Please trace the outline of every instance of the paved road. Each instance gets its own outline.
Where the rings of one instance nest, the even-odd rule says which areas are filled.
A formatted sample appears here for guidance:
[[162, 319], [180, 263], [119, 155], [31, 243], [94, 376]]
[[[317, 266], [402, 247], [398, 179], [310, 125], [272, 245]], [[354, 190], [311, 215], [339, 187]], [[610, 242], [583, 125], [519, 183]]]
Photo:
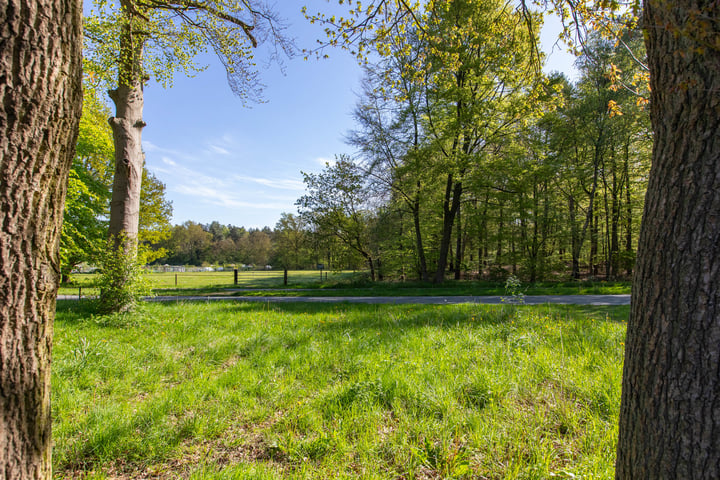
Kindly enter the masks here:
[[[296, 302], [319, 303], [339, 303], [390, 304], [464, 304], [468, 303], [481, 304], [491, 304], [512, 303], [507, 297], [497, 296], [397, 296], [349, 297], [343, 296], [337, 297], [294, 297], [272, 296], [157, 296], [148, 298], [145, 300], [163, 302], [214, 301], [232, 301], [285, 303]], [[630, 305], [630, 294], [622, 295], [529, 295], [524, 297], [524, 304], [544, 304], [603, 305]], [[68, 295], [60, 295], [57, 300], [77, 300], [78, 296]]]

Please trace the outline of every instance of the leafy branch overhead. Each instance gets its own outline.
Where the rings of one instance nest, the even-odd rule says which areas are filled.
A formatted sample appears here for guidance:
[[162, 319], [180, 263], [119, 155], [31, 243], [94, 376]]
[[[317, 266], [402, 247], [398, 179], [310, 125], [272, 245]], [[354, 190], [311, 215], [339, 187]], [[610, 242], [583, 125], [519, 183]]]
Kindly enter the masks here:
[[[208, 66], [197, 63], [197, 56], [213, 51], [226, 69], [228, 82], [234, 93], [244, 101], [261, 101], [262, 87], [253, 50], [261, 45], [267, 47], [268, 58], [281, 64], [283, 57], [291, 57], [296, 50], [292, 40], [286, 35], [287, 26], [273, 9], [259, 1], [133, 0], [124, 0], [120, 3], [103, 0], [96, 0], [84, 23], [86, 70], [92, 72], [98, 82], [111, 87], [128, 71], [133, 73], [125, 81], [132, 82], [133, 77], [147, 78], [152, 77], [164, 86], [171, 86], [174, 74], [178, 72], [191, 76]], [[130, 68], [128, 64], [134, 61], [140, 63]], [[135, 47], [127, 47], [128, 41]]]
[[[647, 63], [644, 57], [644, 49], [638, 49], [629, 38], [639, 28], [641, 4], [639, 0], [620, 1], [610, 0], [592, 0], [584, 3], [571, 0], [522, 0], [518, 2], [497, 2], [502, 10], [515, 12], [523, 21], [531, 39], [528, 53], [533, 60], [532, 64], [537, 72], [543, 60], [535, 34], [542, 23], [544, 15], [555, 15], [560, 18], [563, 27], [558, 38], [574, 55], [588, 55], [592, 50], [588, 45], [588, 40], [595, 35], [606, 39], [625, 49], [636, 65], [631, 70], [631, 74], [625, 76], [622, 69], [616, 68], [607, 72], [614, 88], [623, 88], [638, 96], [638, 105], [646, 105], [649, 94], [649, 80]], [[305, 6], [302, 11], [310, 22], [322, 24], [325, 28], [326, 39], [318, 41], [318, 45], [314, 51], [305, 53], [322, 54], [327, 47], [340, 47], [353, 53], [363, 63], [367, 63], [369, 52], [374, 51], [382, 56], [392, 55], [393, 48], [406, 42], [408, 34], [416, 35], [420, 40], [432, 38], [433, 34], [427, 30], [428, 21], [438, 9], [455, 8], [458, 2], [393, 0], [381, 0], [371, 1], [366, 5], [359, 1], [347, 0], [338, 0], [338, 4], [344, 7], [342, 14], [310, 13]], [[694, 41], [702, 49], [719, 49], [720, 45], [717, 35], [717, 25], [712, 23], [712, 12], [700, 9], [691, 12], [686, 23], [682, 25], [666, 25], [669, 29]], [[622, 111], [609, 105], [611, 111], [618, 114]], [[477, 5], [483, 2], [463, 2]]]

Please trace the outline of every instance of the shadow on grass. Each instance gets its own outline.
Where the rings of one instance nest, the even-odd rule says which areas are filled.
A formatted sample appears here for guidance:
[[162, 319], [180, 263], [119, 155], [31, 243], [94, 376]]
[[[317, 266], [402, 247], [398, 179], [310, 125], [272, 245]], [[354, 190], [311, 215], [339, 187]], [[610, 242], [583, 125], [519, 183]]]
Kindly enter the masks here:
[[[616, 323], [626, 322], [629, 316], [629, 306], [555, 305], [497, 305], [475, 304], [450, 305], [392, 304], [318, 303], [310, 303], [236, 302], [217, 302], [216, 307], [219, 312], [240, 315], [275, 312], [281, 315], [316, 315], [333, 317], [330, 322], [324, 320], [317, 326], [323, 329], [331, 329], [340, 330], [349, 328], [372, 329], [383, 329], [389, 326], [400, 328], [415, 328], [430, 327], [453, 328], [464, 324], [483, 325], [496, 325], [509, 322], [523, 311], [534, 311], [547, 312], [555, 317], [588, 318]], [[193, 307], [188, 302], [188, 309]], [[176, 304], [163, 304], [167, 306]]]

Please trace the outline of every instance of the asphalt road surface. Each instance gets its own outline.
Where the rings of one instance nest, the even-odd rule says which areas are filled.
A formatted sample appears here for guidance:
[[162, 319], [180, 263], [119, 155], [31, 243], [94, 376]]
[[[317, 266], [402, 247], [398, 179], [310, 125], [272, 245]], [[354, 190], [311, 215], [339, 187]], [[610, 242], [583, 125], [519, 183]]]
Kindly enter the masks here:
[[[512, 297], [498, 296], [393, 296], [353, 297], [349, 296], [319, 297], [248, 296], [157, 296], [145, 298], [149, 301], [165, 302], [212, 301], [233, 301], [283, 303], [299, 302], [314, 303], [352, 303], [375, 304], [492, 304], [516, 303]], [[608, 305], [630, 305], [630, 294], [623, 295], [528, 295], [524, 297], [524, 304], [548, 304], [595, 305], [599, 306]], [[77, 300], [77, 295], [60, 295], [57, 300]]]

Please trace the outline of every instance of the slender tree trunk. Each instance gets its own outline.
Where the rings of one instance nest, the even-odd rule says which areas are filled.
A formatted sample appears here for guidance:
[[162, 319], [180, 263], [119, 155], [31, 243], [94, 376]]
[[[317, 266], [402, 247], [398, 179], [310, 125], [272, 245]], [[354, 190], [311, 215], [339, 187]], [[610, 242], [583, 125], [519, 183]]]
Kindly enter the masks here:
[[455, 259], [454, 280], [460, 280], [461, 276], [461, 269], [463, 254], [462, 222], [462, 218], [461, 211], [459, 205], [456, 217], [456, 233], [457, 237], [456, 240]]
[[478, 235], [480, 244], [478, 248], [478, 278], [482, 277], [486, 262], [488, 247], [487, 219], [487, 215], [489, 199], [489, 193], [486, 193], [481, 218], [480, 230]]
[[629, 151], [630, 147], [629, 141], [625, 143], [624, 162], [624, 167], [623, 165], [625, 180], [625, 197], [626, 205], [625, 205], [627, 220], [626, 218], [625, 249], [628, 254], [627, 257], [626, 273], [629, 277], [632, 273], [633, 264], [630, 253], [633, 251], [632, 237], [633, 225], [633, 215], [631, 195], [631, 185], [629, 173]]
[[499, 207], [499, 220], [497, 240], [496, 247], [495, 261], [496, 265], [502, 266], [502, 257], [503, 253], [502, 250], [502, 243], [504, 236], [504, 224], [503, 207], [502, 202]]
[[610, 246], [611, 276], [615, 279], [619, 274], [620, 260], [620, 250], [619, 233], [620, 215], [621, 209], [619, 193], [623, 186], [618, 184], [617, 165], [614, 148], [613, 147], [612, 164], [611, 162], [612, 174], [611, 203], [611, 210], [612, 214], [610, 226]]
[[[720, 472], [720, 194], [720, 50], [706, 45], [717, 37], [718, 9], [706, 1], [687, 1], [665, 2], [649, 0], [644, 5], [645, 36], [651, 77], [651, 118], [655, 135], [652, 164], [639, 243], [626, 345], [616, 470], [617, 479], [719, 479]], [[690, 11], [709, 15], [708, 25], [690, 20]]]
[[604, 217], [604, 227], [603, 244], [605, 271], [605, 280], [609, 280], [611, 276], [612, 258], [612, 253], [610, 248], [610, 220], [612, 215], [610, 209], [610, 205], [608, 199], [608, 192], [609, 188], [607, 178], [607, 167], [603, 161], [602, 175], [603, 183], [603, 195]]
[[580, 279], [580, 256], [582, 243], [581, 240], [578, 226], [576, 222], [577, 208], [574, 196], [570, 194], [568, 201], [569, 216], [571, 228], [571, 246], [572, 278], [576, 279]]
[[81, 70], [81, 27], [82, 3], [76, 0], [4, 0], [0, 9], [0, 97], [4, 106], [0, 110], [0, 479], [51, 479], [50, 363], [53, 323], [60, 268], [58, 251], [68, 175], [74, 153], [82, 101]]
[[452, 229], [456, 214], [460, 206], [460, 199], [462, 192], [462, 182], [453, 182], [453, 178], [452, 174], [448, 174], [445, 197], [443, 207], [443, 227], [438, 259], [437, 268], [434, 278], [434, 283], [442, 283], [444, 280], [450, 246], [452, 235]]
[[598, 250], [598, 228], [595, 201], [597, 194], [598, 178], [599, 174], [600, 148], [600, 140], [598, 140], [595, 147], [594, 164], [593, 177], [591, 189], [587, 192], [589, 197], [589, 206], [588, 206], [586, 222], [584, 230], [589, 226], [590, 232], [590, 250], [589, 275], [597, 275], [596, 262], [596, 258]]
[[420, 191], [421, 185], [419, 180], [416, 185], [416, 190], [412, 209], [416, 244], [416, 249], [418, 256], [420, 276], [423, 281], [428, 281], [429, 278], [426, 259], [425, 255], [420, 222]]
[[594, 208], [591, 221], [590, 234], [590, 272], [592, 276], [597, 276], [599, 272], [597, 263], [597, 259], [599, 251], [599, 216]]
[[374, 283], [376, 279], [375, 264], [372, 257], [366, 254], [364, 254], [365, 258], [370, 270], [371, 280]]

